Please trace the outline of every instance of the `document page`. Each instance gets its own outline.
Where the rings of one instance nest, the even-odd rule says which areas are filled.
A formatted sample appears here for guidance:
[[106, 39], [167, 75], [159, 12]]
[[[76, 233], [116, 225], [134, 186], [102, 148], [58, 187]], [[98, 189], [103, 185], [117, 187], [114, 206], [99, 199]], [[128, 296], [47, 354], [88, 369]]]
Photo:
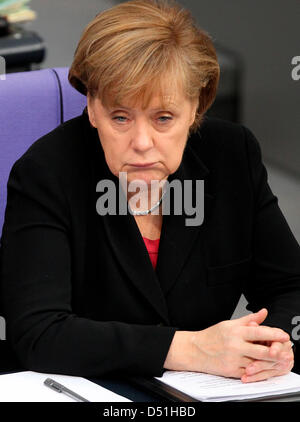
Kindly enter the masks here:
[[52, 390], [43, 384], [46, 378], [51, 378], [86, 399], [92, 402], [131, 402], [131, 400], [110, 391], [84, 378], [79, 377], [53, 374], [48, 374], [28, 371], [4, 375], [0, 375], [0, 402], [74, 402], [74, 400], [66, 395]]
[[245, 384], [239, 379], [235, 379], [195, 372], [175, 371], [166, 371], [161, 377], [154, 378], [200, 401], [224, 401], [248, 399], [297, 392], [300, 394], [300, 376], [292, 372], [286, 375], [270, 378], [269, 380]]

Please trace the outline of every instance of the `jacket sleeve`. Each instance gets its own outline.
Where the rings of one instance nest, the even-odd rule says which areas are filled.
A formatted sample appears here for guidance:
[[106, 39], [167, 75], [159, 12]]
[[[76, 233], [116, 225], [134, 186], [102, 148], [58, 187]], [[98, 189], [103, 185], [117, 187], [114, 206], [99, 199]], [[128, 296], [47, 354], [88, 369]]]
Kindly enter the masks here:
[[0, 296], [6, 320], [7, 338], [20, 362], [26, 369], [41, 372], [58, 373], [81, 376], [98, 376], [115, 371], [139, 375], [160, 376], [164, 373], [163, 365], [177, 328], [145, 325], [133, 325], [116, 321], [100, 322], [77, 316], [72, 310], [71, 237], [72, 235], [68, 202], [58, 175], [52, 174], [50, 166], [43, 165], [35, 158], [27, 154], [17, 161], [11, 171], [7, 187], [7, 203], [1, 244], [0, 267], [1, 289]]
[[[248, 283], [245, 287], [245, 296], [249, 303], [246, 308], [254, 312], [264, 307], [268, 309], [269, 313], [263, 324], [281, 328], [290, 334], [292, 340], [296, 346], [296, 357], [300, 348], [298, 334], [300, 329], [295, 326], [295, 317], [300, 316], [300, 248], [278, 204], [278, 199], [272, 192], [269, 185], [267, 171], [262, 161], [262, 155], [260, 145], [254, 136], [248, 129], [244, 127], [249, 160], [250, 176], [252, 181], [254, 200], [254, 221], [252, 245], [253, 257], [252, 269]], [[300, 363], [297, 358], [296, 364], [300, 370]]]

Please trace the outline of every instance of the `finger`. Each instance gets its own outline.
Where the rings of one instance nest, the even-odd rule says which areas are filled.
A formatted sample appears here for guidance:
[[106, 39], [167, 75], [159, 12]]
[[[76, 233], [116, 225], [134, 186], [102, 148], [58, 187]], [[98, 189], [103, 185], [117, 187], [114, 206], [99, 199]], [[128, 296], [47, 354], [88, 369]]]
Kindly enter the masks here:
[[283, 352], [280, 356], [279, 362], [289, 360], [294, 360], [294, 353], [292, 349], [291, 348], [289, 352]]
[[256, 327], [260, 325], [258, 323], [254, 321], [250, 321], [247, 325], [252, 327]]
[[272, 377], [280, 375], [278, 371], [275, 369], [270, 369], [272, 370], [267, 370], [250, 376], [245, 374], [241, 377], [241, 381], [244, 383], [249, 383], [261, 381], [266, 380]]
[[292, 352], [293, 355], [293, 351], [292, 349], [293, 343], [290, 341], [283, 343], [277, 342], [273, 342], [270, 347], [270, 356], [275, 358], [279, 360], [283, 360], [290, 356], [291, 352]]
[[258, 373], [252, 375], [248, 375], [245, 370], [244, 374], [241, 378], [242, 382], [247, 383], [255, 382], [259, 381], [266, 380], [272, 377], [284, 375], [288, 373], [292, 370], [294, 363], [295, 362], [287, 362], [284, 364], [276, 365], [271, 369], [262, 371]]
[[254, 342], [255, 341], [269, 341], [282, 342], [286, 342], [290, 340], [290, 338], [288, 334], [282, 330], [278, 328], [269, 327], [265, 326], [261, 326], [257, 327], [244, 327], [244, 338], [245, 340]]
[[277, 342], [273, 342], [271, 345], [269, 353], [271, 358], [278, 358], [281, 352], [284, 350], [283, 343]]
[[292, 341], [288, 341], [288, 342], [283, 343], [283, 352], [288, 352], [293, 351], [293, 345]]
[[[283, 347], [281, 354], [282, 353], [285, 351], [289, 351], [293, 347], [293, 343], [290, 341], [287, 342], [283, 343], [278, 343], [281, 344]], [[269, 347], [271, 347], [274, 342], [270, 341], [257, 341], [252, 343], [257, 344], [263, 345]], [[279, 358], [281, 358], [281, 355], [279, 355]]]
[[255, 360], [261, 361], [278, 362], [277, 358], [272, 358], [270, 355], [269, 351], [269, 347], [261, 345], [249, 343], [247, 343], [242, 347], [241, 351], [242, 355], [248, 358]]
[[239, 364], [241, 368], [246, 368], [248, 367], [255, 362], [257, 361], [255, 360], [254, 359], [243, 356], [241, 359]]
[[257, 323], [259, 326], [266, 318], [268, 313], [267, 309], [264, 308], [259, 311], [259, 312], [247, 315], [241, 318], [234, 320], [239, 324], [246, 325], [250, 322], [253, 321]]
[[268, 370], [275, 369], [277, 362], [265, 361], [255, 361], [253, 362], [245, 368], [245, 374], [248, 376], [252, 376], [260, 372]]

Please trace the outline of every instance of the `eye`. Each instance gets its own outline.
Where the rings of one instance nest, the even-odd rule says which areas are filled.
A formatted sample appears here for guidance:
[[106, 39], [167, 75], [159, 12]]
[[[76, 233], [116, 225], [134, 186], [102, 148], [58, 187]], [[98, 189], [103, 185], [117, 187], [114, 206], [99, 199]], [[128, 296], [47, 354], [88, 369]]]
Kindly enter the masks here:
[[124, 116], [114, 116], [112, 120], [116, 121], [118, 123], [125, 123], [129, 120]]
[[159, 123], [166, 123], [174, 119], [170, 116], [160, 116], [158, 119]]

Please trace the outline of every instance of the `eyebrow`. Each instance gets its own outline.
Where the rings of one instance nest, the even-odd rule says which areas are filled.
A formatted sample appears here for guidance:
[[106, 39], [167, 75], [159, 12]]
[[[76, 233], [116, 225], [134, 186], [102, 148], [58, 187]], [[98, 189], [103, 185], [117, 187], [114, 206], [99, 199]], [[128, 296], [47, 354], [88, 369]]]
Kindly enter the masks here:
[[[161, 105], [158, 107], [150, 109], [150, 111], [155, 111], [166, 110], [171, 106], [175, 107], [177, 110], [179, 107], [176, 103], [172, 102], [171, 102], [167, 104], [165, 108], [163, 105]], [[126, 110], [133, 110], [123, 105], [118, 103], [119, 104], [115, 104], [110, 107], [112, 109], [118, 109], [118, 108]]]

